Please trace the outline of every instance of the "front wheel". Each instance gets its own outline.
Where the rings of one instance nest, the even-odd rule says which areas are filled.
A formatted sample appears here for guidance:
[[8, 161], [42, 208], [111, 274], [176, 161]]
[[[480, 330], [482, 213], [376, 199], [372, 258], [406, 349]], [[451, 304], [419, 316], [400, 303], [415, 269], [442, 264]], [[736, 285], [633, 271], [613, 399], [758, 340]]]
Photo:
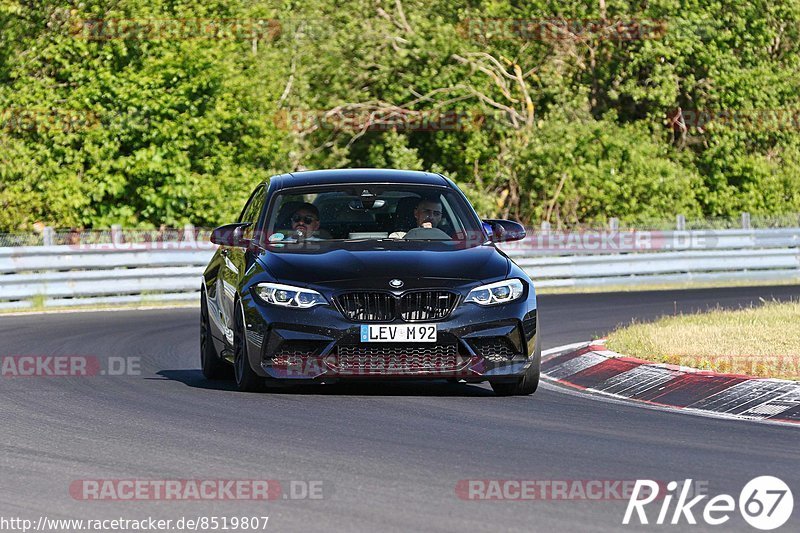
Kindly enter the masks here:
[[536, 338], [534, 350], [533, 362], [521, 378], [514, 382], [503, 382], [491, 383], [492, 388], [496, 395], [500, 396], [531, 395], [537, 390], [540, 379], [541, 365], [541, 340], [537, 318], [536, 327]]
[[491, 386], [496, 395], [501, 396], [532, 395], [537, 390], [540, 378], [540, 367], [536, 362], [527, 369], [522, 378], [515, 382], [510, 383], [506, 382], [491, 383]]
[[236, 385], [238, 390], [244, 392], [257, 392], [262, 390], [264, 385], [264, 379], [255, 373], [250, 363], [247, 350], [246, 333], [244, 311], [240, 303], [238, 301], [235, 306], [234, 349], [234, 373]]

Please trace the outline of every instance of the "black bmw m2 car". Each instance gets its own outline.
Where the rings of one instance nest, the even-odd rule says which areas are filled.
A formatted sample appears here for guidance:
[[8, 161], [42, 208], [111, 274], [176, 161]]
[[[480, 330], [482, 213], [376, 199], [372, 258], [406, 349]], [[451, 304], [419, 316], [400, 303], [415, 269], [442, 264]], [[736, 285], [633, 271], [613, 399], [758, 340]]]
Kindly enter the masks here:
[[341, 380], [412, 379], [489, 382], [497, 395], [529, 395], [538, 388], [541, 356], [535, 290], [529, 277], [494, 244], [526, 237], [522, 225], [507, 220], [481, 220], [454, 182], [442, 175], [411, 171], [362, 169], [340, 169], [276, 175], [255, 189], [236, 222], [215, 229], [210, 240], [219, 246], [204, 273], [201, 302], [201, 357], [203, 374], [211, 380], [228, 377], [232, 368], [238, 390], [257, 391], [266, 383], [328, 383]]

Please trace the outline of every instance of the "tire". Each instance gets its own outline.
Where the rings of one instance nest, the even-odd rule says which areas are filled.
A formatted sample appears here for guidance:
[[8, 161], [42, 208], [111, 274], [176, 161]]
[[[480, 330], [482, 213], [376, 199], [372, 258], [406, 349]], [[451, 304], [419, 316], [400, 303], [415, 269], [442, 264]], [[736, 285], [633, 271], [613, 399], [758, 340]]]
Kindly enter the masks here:
[[248, 357], [247, 348], [244, 312], [242, 307], [237, 300], [235, 307], [234, 317], [234, 375], [237, 389], [242, 392], [259, 392], [263, 390], [265, 380], [253, 370]]
[[534, 362], [525, 373], [522, 378], [515, 382], [492, 382], [491, 387], [497, 396], [516, 396], [531, 395], [537, 390], [540, 377], [540, 366]]
[[201, 367], [203, 375], [210, 380], [219, 380], [229, 378], [231, 374], [229, 365], [220, 358], [215, 348], [211, 334], [209, 315], [205, 289], [201, 290], [201, 313], [200, 336], [200, 349]]
[[536, 331], [536, 340], [533, 361], [531, 365], [520, 379], [515, 382], [503, 382], [491, 383], [491, 387], [497, 396], [518, 396], [531, 395], [537, 390], [540, 379], [541, 365], [541, 340], [537, 318]]

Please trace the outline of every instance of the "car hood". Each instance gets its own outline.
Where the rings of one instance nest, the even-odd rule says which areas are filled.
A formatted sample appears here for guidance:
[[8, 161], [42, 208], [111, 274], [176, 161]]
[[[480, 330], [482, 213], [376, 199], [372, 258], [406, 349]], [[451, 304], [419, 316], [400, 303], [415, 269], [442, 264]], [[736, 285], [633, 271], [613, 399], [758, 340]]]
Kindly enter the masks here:
[[[485, 281], [501, 278], [507, 275], [509, 263], [504, 254], [490, 244], [468, 248], [455, 249], [448, 247], [427, 246], [421, 249], [417, 247], [376, 249], [321, 248], [313, 251], [286, 251], [271, 249], [261, 254], [260, 260], [270, 274], [279, 282], [316, 285], [327, 284], [343, 288], [363, 286], [373, 287], [375, 282], [402, 279], [405, 288], [432, 286], [439, 285], [446, 280], [456, 281]], [[376, 285], [383, 287], [386, 283]]]

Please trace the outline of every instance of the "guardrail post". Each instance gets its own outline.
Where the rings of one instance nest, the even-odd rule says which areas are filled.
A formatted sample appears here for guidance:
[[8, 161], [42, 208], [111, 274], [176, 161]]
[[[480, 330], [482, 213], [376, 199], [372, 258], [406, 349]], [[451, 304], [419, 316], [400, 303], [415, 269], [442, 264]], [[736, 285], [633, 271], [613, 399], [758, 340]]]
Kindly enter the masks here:
[[611, 217], [613, 218], [610, 218], [608, 223], [609, 225], [609, 229], [613, 231], [617, 231], [619, 228], [619, 219], [615, 217]]
[[119, 245], [123, 243], [123, 239], [122, 226], [118, 224], [111, 225], [111, 239], [113, 245]]
[[684, 215], [680, 214], [676, 216], [676, 230], [679, 231], [685, 231], [686, 227], [686, 220]]
[[751, 224], [750, 213], [746, 212], [742, 212], [744, 213], [741, 213], [741, 221], [742, 229], [751, 229]]
[[53, 246], [55, 239], [55, 233], [53, 228], [49, 226], [43, 228], [42, 237], [43, 235], [43, 246]]
[[185, 224], [184, 227], [183, 241], [191, 243], [195, 243], [195, 228], [193, 224]]

